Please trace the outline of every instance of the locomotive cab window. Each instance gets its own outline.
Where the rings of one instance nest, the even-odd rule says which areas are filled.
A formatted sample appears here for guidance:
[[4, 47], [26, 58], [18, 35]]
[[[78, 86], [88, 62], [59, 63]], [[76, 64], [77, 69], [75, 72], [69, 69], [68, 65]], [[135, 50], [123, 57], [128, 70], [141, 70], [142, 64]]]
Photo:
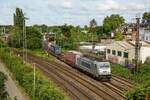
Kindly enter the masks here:
[[109, 68], [109, 65], [105, 64], [104, 64], [99, 67], [101, 68]]

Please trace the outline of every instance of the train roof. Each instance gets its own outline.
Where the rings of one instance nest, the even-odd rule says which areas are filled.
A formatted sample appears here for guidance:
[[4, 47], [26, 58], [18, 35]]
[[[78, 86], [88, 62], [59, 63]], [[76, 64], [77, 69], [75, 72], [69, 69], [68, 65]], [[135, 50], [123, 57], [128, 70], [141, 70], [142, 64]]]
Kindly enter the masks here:
[[92, 61], [103, 62], [109, 62], [109, 61], [102, 59], [95, 58], [87, 55], [85, 55], [82, 57], [88, 59]]
[[82, 55], [82, 53], [74, 50], [69, 50], [71, 51], [67, 51], [69, 52], [80, 55]]

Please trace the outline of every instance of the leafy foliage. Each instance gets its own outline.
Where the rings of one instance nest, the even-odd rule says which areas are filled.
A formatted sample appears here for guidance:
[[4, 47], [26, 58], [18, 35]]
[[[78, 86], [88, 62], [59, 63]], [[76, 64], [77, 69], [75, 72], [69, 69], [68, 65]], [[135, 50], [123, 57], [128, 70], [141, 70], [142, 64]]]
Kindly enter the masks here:
[[18, 8], [16, 8], [16, 12], [14, 14], [14, 26], [19, 28], [20, 30], [23, 29], [24, 21], [24, 15], [22, 9]]
[[118, 31], [119, 32], [116, 32], [115, 36], [115, 40], [118, 41], [124, 40], [123, 39], [123, 34], [122, 33]]
[[30, 49], [35, 49], [43, 47], [42, 46], [42, 35], [36, 28], [32, 27], [28, 27], [27, 30], [27, 48]]
[[127, 94], [126, 95], [127, 98], [125, 99], [130, 100], [149, 100], [150, 98], [150, 85], [145, 85], [147, 86], [141, 86], [132, 91]]
[[143, 15], [142, 19], [142, 23], [144, 27], [148, 27], [149, 26], [150, 28], [150, 12], [145, 12]]
[[121, 16], [117, 14], [113, 14], [110, 16], [105, 17], [105, 18], [103, 22], [104, 32], [105, 34], [110, 36], [110, 32], [114, 31], [121, 25], [125, 22], [125, 19]]
[[145, 100], [145, 98], [147, 94], [149, 95], [149, 99], [148, 100], [150, 99], [150, 83], [149, 85], [150, 81], [150, 65], [146, 64], [141, 65], [138, 73], [132, 74], [131, 71], [124, 67], [120, 65], [114, 64], [112, 64], [112, 69], [113, 73], [118, 74], [120, 76], [124, 77], [133, 81], [138, 84], [136, 89], [135, 89], [132, 91], [128, 92], [126, 96], [127, 98], [127, 100]]
[[[33, 82], [34, 84], [33, 79], [33, 75], [34, 75], [33, 71], [33, 67], [31, 65], [27, 64], [23, 64], [23, 62], [21, 58], [16, 56], [15, 55], [11, 53], [11, 56], [10, 53], [9, 49], [5, 48], [5, 49], [1, 51], [0, 56], [0, 57], [10, 70], [12, 72], [16, 79], [19, 83], [31, 97], [32, 99], [34, 95], [33, 89], [34, 91]], [[60, 89], [58, 88], [44, 76], [43, 75], [40, 71], [36, 69], [36, 75], [35, 82], [36, 80], [35, 91], [35, 100], [62, 100], [66, 99], [64, 95]]]
[[0, 100], [9, 100], [9, 98], [10, 100], [9, 95], [5, 89], [5, 82], [7, 79], [6, 75], [3, 74], [5, 73], [0, 72]]

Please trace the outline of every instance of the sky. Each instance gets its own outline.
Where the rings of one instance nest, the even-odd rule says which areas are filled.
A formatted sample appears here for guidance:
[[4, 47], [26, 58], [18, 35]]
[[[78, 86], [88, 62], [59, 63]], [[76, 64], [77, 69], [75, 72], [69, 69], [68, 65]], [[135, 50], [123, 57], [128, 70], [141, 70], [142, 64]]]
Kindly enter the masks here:
[[27, 20], [27, 25], [42, 24], [51, 25], [49, 26], [58, 25], [68, 24], [84, 26], [89, 24], [89, 21], [95, 18], [98, 24], [98, 25], [102, 25], [104, 17], [108, 16], [112, 14], [119, 14], [125, 18], [127, 23], [128, 22], [133, 22], [136, 15], [141, 16], [143, 12], [150, 12], [150, 0], [0, 0], [0, 24], [4, 25], [13, 24], [13, 13], [15, 12], [15, 8], [18, 7], [22, 9], [25, 14], [25, 16], [29, 18], [28, 22]]

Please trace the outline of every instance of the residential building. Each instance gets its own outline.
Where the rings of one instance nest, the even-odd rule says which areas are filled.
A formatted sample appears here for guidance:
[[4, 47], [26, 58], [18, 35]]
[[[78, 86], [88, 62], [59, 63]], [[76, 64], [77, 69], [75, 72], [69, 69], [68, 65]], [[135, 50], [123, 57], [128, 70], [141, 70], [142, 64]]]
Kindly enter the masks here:
[[[135, 41], [136, 39], [136, 35], [137, 31], [136, 28], [136, 24], [132, 23], [131, 24], [127, 24], [121, 27], [123, 31], [123, 33], [125, 40], [130, 41]], [[150, 41], [150, 29], [144, 27], [140, 27], [139, 32], [139, 37], [141, 41]]]
[[140, 40], [145, 41], [150, 41], [150, 29], [140, 28]]
[[[115, 63], [123, 65], [134, 63], [135, 55], [135, 41], [116, 41], [112, 43], [107, 45], [106, 48], [106, 60], [108, 60], [112, 62], [113, 63]], [[150, 43], [142, 41], [140, 41], [141, 45], [140, 54], [139, 58], [140, 56], [140, 60], [143, 64], [144, 63], [147, 57], [150, 56]]]

